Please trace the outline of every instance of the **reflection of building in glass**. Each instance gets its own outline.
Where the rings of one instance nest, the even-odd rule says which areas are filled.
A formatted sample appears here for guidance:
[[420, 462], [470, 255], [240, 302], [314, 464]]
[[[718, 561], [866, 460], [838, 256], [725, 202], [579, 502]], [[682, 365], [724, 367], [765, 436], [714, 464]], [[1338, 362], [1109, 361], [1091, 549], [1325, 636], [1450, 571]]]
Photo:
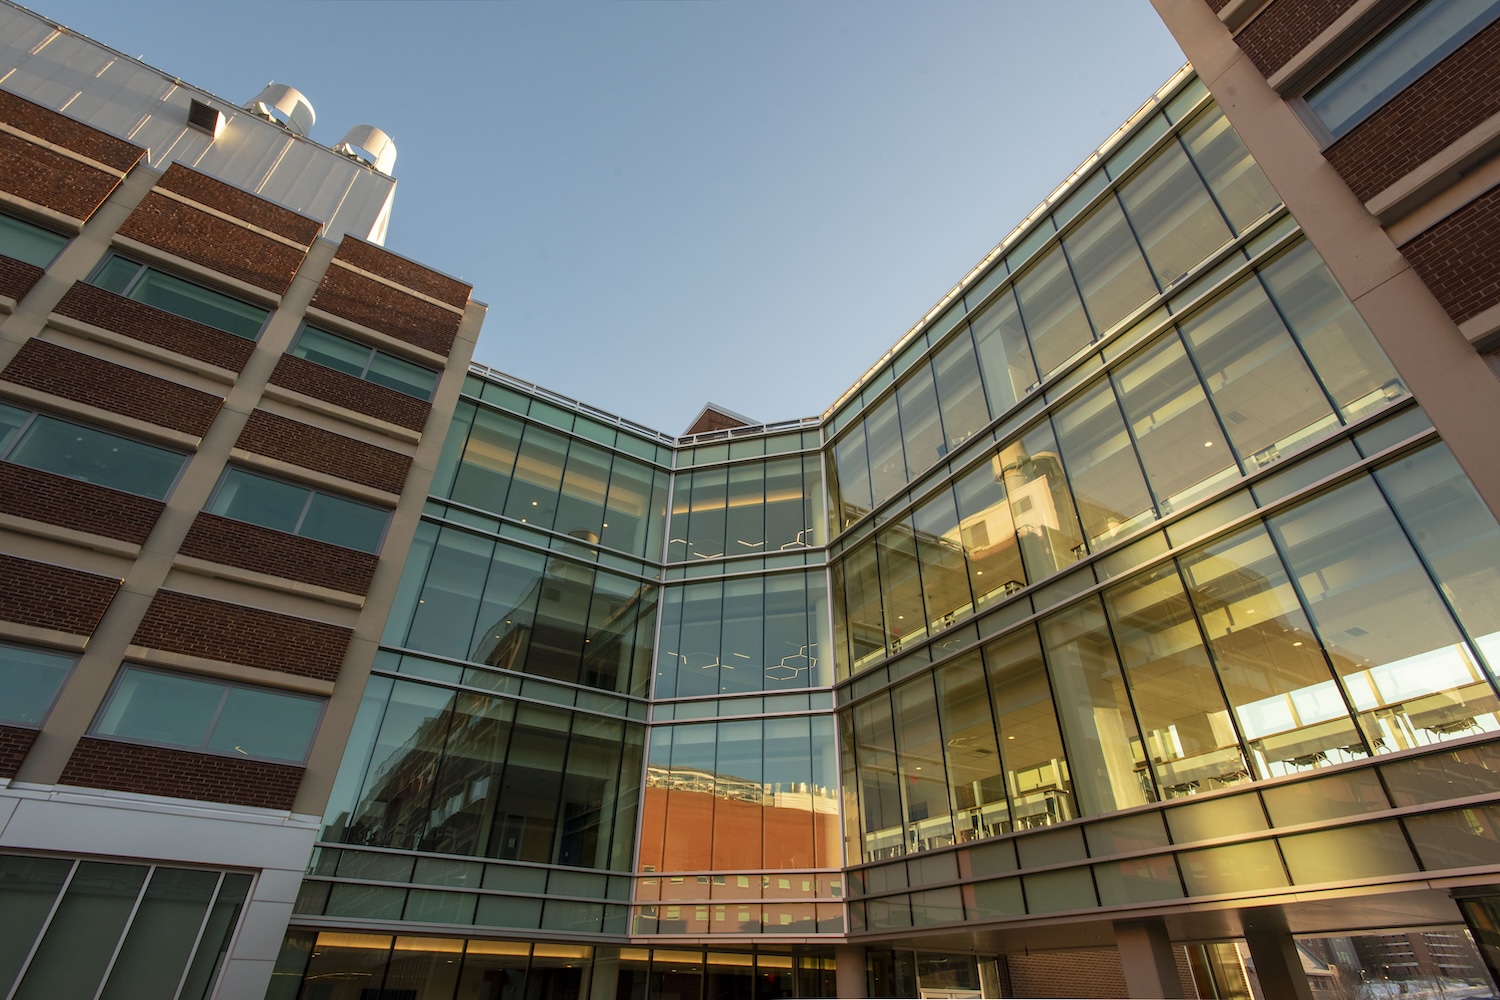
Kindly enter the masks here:
[[[79, 824], [8, 822], [0, 832], [0, 914], [21, 933], [22, 996], [98, 992], [66, 988], [72, 911], [125, 913], [103, 940], [128, 977], [178, 910], [199, 920], [166, 967], [196, 984], [228, 941], [225, 996], [258, 995], [281, 939], [271, 997], [587, 996], [589, 1000], [793, 996], [1378, 996], [1464, 990], [1500, 959], [1497, 667], [1500, 663], [1500, 474], [1489, 429], [1500, 423], [1494, 108], [1495, 3], [1162, 0], [1162, 15], [1206, 73], [1180, 72], [821, 416], [762, 426], [713, 407], [682, 437], [658, 433], [500, 373], [434, 357], [426, 335], [461, 323], [468, 291], [364, 244], [316, 245], [285, 275], [378, 275], [418, 319], [388, 330], [355, 293], [289, 307], [224, 255], [198, 260], [145, 223], [204, 203], [274, 260], [302, 224], [200, 179], [121, 165], [116, 236], [61, 220], [3, 176], [0, 301], [0, 483], [20, 575], [1, 608], [0, 760], [17, 759], [5, 800], [27, 811], [101, 807], [94, 781], [158, 816], [176, 854], [103, 844]], [[183, 404], [261, 393], [255, 421], [208, 437], [136, 409], [144, 376]], [[66, 120], [7, 105], [12, 138], [93, 171], [120, 150]], [[186, 843], [205, 811], [168, 793], [229, 796], [215, 831], [279, 830], [276, 859]], [[201, 100], [168, 122], [198, 146], [269, 123]], [[14, 63], [88, 44], [8, 7]], [[130, 389], [101, 397], [42, 378], [82, 366]], [[248, 563], [242, 515], [287, 559]], [[53, 593], [59, 566], [74, 587], [61, 619], [24, 595]], [[368, 552], [379, 507], [415, 531]], [[130, 546], [177, 554], [146, 586]], [[288, 457], [280, 445], [338, 431], [337, 447]], [[293, 903], [292, 874], [317, 827], [317, 847]], [[4, 85], [51, 94], [23, 65]], [[209, 401], [210, 422], [246, 416]], [[330, 151], [287, 139], [311, 163]], [[375, 170], [340, 155], [327, 170]]]

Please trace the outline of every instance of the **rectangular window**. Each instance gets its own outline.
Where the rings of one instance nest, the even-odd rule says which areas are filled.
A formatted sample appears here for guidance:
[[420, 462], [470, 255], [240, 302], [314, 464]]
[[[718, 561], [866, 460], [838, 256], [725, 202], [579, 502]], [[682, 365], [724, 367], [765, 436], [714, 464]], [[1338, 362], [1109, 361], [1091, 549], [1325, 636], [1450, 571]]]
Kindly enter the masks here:
[[225, 474], [206, 509], [210, 513], [311, 539], [372, 553], [379, 551], [390, 513], [383, 509], [299, 485], [256, 474], [232, 467]]
[[110, 255], [90, 279], [92, 284], [136, 301], [252, 341], [257, 339], [269, 315], [268, 310], [122, 257]]
[[298, 764], [304, 763], [323, 710], [323, 699], [225, 682], [216, 679], [165, 673], [126, 664], [92, 730], [93, 734], [222, 755]]
[[1425, 0], [1408, 11], [1306, 95], [1307, 106], [1336, 139], [1344, 135], [1500, 16], [1500, 0]]
[[75, 657], [67, 654], [0, 643], [0, 723], [32, 727], [40, 726], [75, 661]]
[[184, 464], [186, 456], [89, 427], [0, 404], [0, 460], [156, 500], [166, 499]]
[[0, 254], [39, 267], [48, 267], [69, 238], [13, 217], [0, 215]]
[[304, 324], [289, 354], [425, 401], [430, 401], [440, 373], [409, 361], [324, 330]]

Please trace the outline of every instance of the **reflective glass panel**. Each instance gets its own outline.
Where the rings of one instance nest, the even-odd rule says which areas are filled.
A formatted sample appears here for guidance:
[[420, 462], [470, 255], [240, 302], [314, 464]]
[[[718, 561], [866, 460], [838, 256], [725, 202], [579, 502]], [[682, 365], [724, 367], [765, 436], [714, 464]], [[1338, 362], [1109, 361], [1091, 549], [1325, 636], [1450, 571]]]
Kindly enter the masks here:
[[[462, 452], [449, 496], [459, 502], [495, 512], [503, 511], [524, 423], [519, 419], [483, 408], [473, 408], [472, 425], [462, 443]], [[456, 418], [449, 438], [461, 434], [464, 427]], [[434, 491], [440, 493], [439, 484], [435, 482]]]
[[1210, 663], [1196, 621], [1175, 566], [1167, 564], [1106, 592], [1105, 600], [1150, 758], [1156, 771], [1163, 798], [1180, 797], [1236, 784], [1248, 779], [1248, 769], [1216, 675]]
[[267, 310], [147, 267], [129, 290], [129, 297], [143, 303], [243, 338], [256, 340], [269, 314]]
[[527, 424], [522, 437], [510, 486], [503, 510], [506, 516], [543, 528], [553, 528], [557, 510], [558, 498], [569, 441], [565, 436], [536, 424]]
[[872, 508], [869, 462], [866, 450], [865, 426], [862, 422], [835, 444], [832, 454], [836, 478], [836, 485], [840, 507], [840, 527], [848, 527]]
[[1055, 246], [1045, 256], [1016, 280], [1014, 287], [1041, 377], [1045, 378], [1065, 361], [1091, 342], [1094, 336], [1061, 246]]
[[1006, 289], [979, 314], [970, 320], [976, 350], [991, 414], [998, 416], [1024, 397], [1037, 380], [1037, 371], [1012, 290]]
[[933, 357], [933, 368], [946, 442], [945, 455], [988, 423], [990, 417], [972, 339], [967, 330], [961, 328], [958, 334]]
[[885, 528], [877, 536], [877, 549], [879, 554], [881, 587], [887, 643], [893, 656], [900, 651], [904, 643], [920, 638], [927, 633], [921, 580], [911, 519], [907, 517]]
[[1242, 530], [1180, 561], [1193, 604], [1258, 776], [1280, 775], [1360, 758], [1368, 753], [1288, 578], [1264, 528], [1258, 524]]
[[42, 268], [48, 267], [69, 238], [9, 216], [0, 215], [0, 254]]
[[1157, 294], [1158, 290], [1119, 204], [1110, 196], [1064, 239], [1065, 247], [1095, 329], [1106, 333], [1139, 305]]
[[922, 364], [899, 387], [897, 392], [906, 465], [906, 480], [911, 480], [947, 453], [948, 448], [938, 407], [938, 400], [930, 365]]
[[575, 440], [570, 445], [559, 497], [554, 527], [559, 531], [587, 541], [597, 541], [602, 530], [611, 463], [611, 455], [603, 449]]
[[1069, 754], [1070, 770], [1085, 812], [1108, 812], [1156, 800], [1156, 791], [1102, 609], [1096, 599], [1044, 620], [1041, 628], [1054, 692]]
[[853, 748], [858, 770], [860, 824], [863, 835], [863, 859], [869, 861], [901, 856], [906, 850], [905, 824], [889, 696], [881, 695], [853, 708], [854, 738]]
[[1119, 193], [1159, 282], [1165, 289], [1232, 238], [1232, 234], [1182, 147], [1174, 140], [1160, 150], [1147, 164], [1120, 188]]
[[1115, 375], [1116, 386], [1142, 462], [1164, 514], [1185, 507], [1239, 475], [1239, 470], [1202, 386], [1178, 336], [1172, 332], [1129, 360]]
[[852, 673], [883, 657], [886, 646], [886, 634], [875, 544], [867, 543], [851, 553], [844, 563], [844, 594], [847, 604], [847, 617]]
[[0, 644], [0, 722], [28, 727], [40, 727], [57, 694], [75, 662], [75, 656], [56, 652], [4, 644]]
[[1091, 548], [1097, 549], [1153, 519], [1156, 512], [1111, 384], [1105, 379], [1059, 410], [1053, 419], [1067, 470], [1067, 477]]
[[6, 453], [0, 450], [0, 455], [10, 462], [73, 479], [158, 500], [166, 499], [185, 461], [184, 455], [38, 413]]
[[983, 652], [1011, 799], [1013, 826], [1018, 830], [1044, 826], [1074, 818], [1078, 813], [1074, 803], [1071, 776], [1058, 725], [1052, 692], [1034, 628], [1028, 627], [984, 647]]
[[902, 448], [901, 428], [896, 395], [891, 394], [875, 407], [866, 418], [865, 423], [870, 459], [872, 500], [876, 506], [891, 496], [906, 483], [906, 466]]
[[1181, 138], [1236, 232], [1243, 233], [1249, 225], [1280, 204], [1280, 198], [1223, 114], [1215, 107], [1207, 110], [1183, 130]]
[[1202, 311], [1180, 325], [1215, 407], [1239, 457], [1251, 472], [1321, 438], [1337, 427], [1338, 420], [1277, 312], [1257, 280], [1242, 283]]
[[993, 458], [976, 467], [956, 482], [954, 492], [959, 520], [959, 538], [967, 565], [976, 608], [1023, 589], [1026, 579], [1012, 513], [999, 460]]
[[944, 754], [957, 842], [988, 838], [1010, 831], [1011, 827], [1003, 770], [981, 655], [975, 650], [939, 668], [934, 674], [941, 728], [945, 738]]
[[956, 618], [973, 610], [973, 601], [969, 589], [969, 572], [965, 561], [957, 511], [951, 490], [944, 489], [928, 500], [914, 512], [913, 521], [929, 628], [938, 631], [952, 624]]
[[383, 386], [424, 401], [431, 399], [439, 374], [418, 364], [376, 350], [371, 360], [365, 378], [372, 383]]
[[1375, 475], [1402, 519], [1460, 621], [1493, 672], [1500, 668], [1500, 527], [1444, 444], [1435, 444], [1378, 470]]
[[1303, 243], [1260, 270], [1262, 278], [1327, 391], [1333, 397], [1346, 421], [1351, 421], [1405, 395], [1405, 389], [1374, 337], [1310, 244]]
[[1076, 562], [1088, 552], [1051, 426], [1045, 421], [1000, 450], [998, 460], [1029, 581], [1036, 582]]
[[1347, 132], [1500, 15], [1500, 0], [1427, 0], [1417, 5], [1307, 94], [1307, 104], [1337, 138]]
[[931, 675], [923, 675], [892, 689], [895, 729], [906, 824], [907, 848], [910, 853], [951, 845], [954, 841], [953, 823], [945, 778], [942, 735], [939, 725]]
[[1293, 571], [1315, 625], [1371, 743], [1377, 750], [1392, 751], [1464, 735], [1500, 729], [1499, 702], [1374, 482], [1364, 476], [1271, 519], [1270, 526]]

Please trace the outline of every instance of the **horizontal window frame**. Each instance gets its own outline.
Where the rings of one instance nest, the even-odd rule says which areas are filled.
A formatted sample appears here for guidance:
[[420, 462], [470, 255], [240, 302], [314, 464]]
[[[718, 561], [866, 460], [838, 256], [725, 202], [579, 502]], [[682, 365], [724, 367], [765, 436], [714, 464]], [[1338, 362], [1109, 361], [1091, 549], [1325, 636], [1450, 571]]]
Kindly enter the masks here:
[[0, 709], [0, 726], [39, 731], [43, 728], [62, 691], [67, 685], [74, 673], [81, 655], [80, 651], [68, 651], [13, 641], [6, 637], [0, 640], [0, 658], [9, 650], [18, 650], [24, 652], [36, 652], [68, 659], [70, 663], [57, 685], [45, 707], [41, 710], [36, 721], [31, 722], [7, 716]]
[[[90, 273], [85, 282], [108, 291], [112, 291], [98, 284], [100, 278], [111, 264], [117, 261], [135, 266], [135, 271], [120, 291], [114, 294], [210, 328], [240, 340], [258, 343], [275, 310], [267, 306], [151, 263], [147, 263], [112, 249]], [[255, 333], [250, 337], [140, 300], [133, 294], [148, 273], [153, 273], [265, 313]]]
[[[339, 370], [298, 353], [306, 334], [311, 331], [354, 346], [369, 352], [365, 360], [362, 372], [353, 376], [372, 385], [391, 390], [426, 403], [431, 403], [436, 393], [438, 383], [443, 373], [402, 356], [379, 348], [321, 326], [305, 321], [299, 327], [287, 354], [334, 371]], [[433, 375], [433, 386], [425, 396], [420, 396], [395, 387], [376, 382], [369, 378], [371, 368], [379, 357], [387, 358], [413, 366]], [[339, 372], [344, 375], [353, 373]]]
[[[267, 530], [352, 551], [378, 556], [389, 533], [393, 513], [392, 509], [352, 498], [340, 493], [288, 479], [274, 476], [239, 465], [227, 465], [224, 470], [204, 506], [203, 512], [239, 523], [248, 524]], [[306, 491], [295, 525], [290, 531], [213, 510], [231, 477], [237, 473]], [[314, 501], [319, 495], [382, 513], [385, 518], [379, 537], [373, 548], [367, 549], [341, 544], [301, 532]]]
[[11, 212], [0, 212], [0, 240], [4, 237], [7, 224], [15, 224], [44, 235], [56, 237], [62, 241], [56, 248], [52, 255], [44, 262], [4, 254], [14, 260], [18, 260], [43, 269], [50, 267], [71, 241], [74, 234], [60, 232], [36, 221]]
[[[310, 757], [329, 704], [329, 699], [308, 694], [226, 679], [209, 675], [163, 669], [127, 660], [123, 662], [87, 731], [89, 736], [114, 742], [176, 750], [236, 760], [243, 760], [305, 768]], [[132, 672], [181, 679], [218, 686], [222, 689], [211, 718], [204, 729], [202, 741], [196, 745], [149, 740], [138, 737], [102, 732], [100, 728], [119, 693], [119, 689]], [[299, 760], [247, 753], [220, 750], [210, 746], [230, 696], [236, 689], [318, 704], [318, 715], [307, 737], [306, 748]]]
[[[184, 475], [191, 455], [159, 444], [79, 421], [66, 419], [47, 412], [16, 405], [0, 398], [0, 407], [9, 407], [29, 414], [16, 430], [15, 436], [8, 441], [0, 440], [0, 461], [98, 488], [107, 489], [161, 503], [167, 502]], [[180, 457], [183, 461], [160, 497], [115, 486], [106, 485], [85, 478], [15, 461], [12, 456], [40, 420], [47, 420], [69, 427], [75, 427]]]
[[1319, 140], [1325, 149], [1357, 129], [1403, 92], [1500, 18], [1500, 5], [1494, 6], [1489, 14], [1481, 14], [1461, 31], [1445, 37], [1441, 43], [1336, 125], [1329, 123], [1317, 109], [1315, 102], [1320, 92], [1335, 84], [1359, 79], [1362, 61], [1428, 7], [1444, 0], [1418, 1], [1378, 25], [1374, 31], [1360, 37], [1359, 42], [1329, 69], [1303, 90], [1293, 103], [1294, 108]]

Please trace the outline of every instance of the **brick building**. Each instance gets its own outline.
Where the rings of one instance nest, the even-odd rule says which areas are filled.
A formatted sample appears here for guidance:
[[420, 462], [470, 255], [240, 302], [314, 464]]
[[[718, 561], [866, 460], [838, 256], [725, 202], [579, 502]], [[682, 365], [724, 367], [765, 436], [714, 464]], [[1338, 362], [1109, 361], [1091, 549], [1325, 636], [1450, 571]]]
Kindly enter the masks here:
[[[1441, 993], [1496, 962], [1500, 865], [1500, 473], [1488, 432], [1500, 415], [1496, 0], [1153, 0], [1191, 61], [820, 416], [765, 425], [709, 404], [684, 436], [662, 434], [468, 360], [483, 310], [464, 287], [378, 246], [391, 205], [388, 150], [367, 130], [360, 162], [299, 137], [300, 94], [263, 94], [270, 121], [166, 80], [142, 130], [172, 163], [116, 136], [109, 100], [64, 102], [42, 80], [154, 71], [4, 5], [0, 205], [1, 592], [0, 885], [0, 986], [15, 994], [320, 998], [1172, 996], [1298, 998], [1355, 995], [1351, 969]], [[349, 177], [360, 197], [324, 205], [292, 175], [253, 180], [213, 145], [222, 128]]]
[[[7, 76], [0, 98], [0, 629], [0, 978], [24, 996], [128, 996], [261, 996], [349, 727], [483, 313], [465, 286], [380, 247], [395, 181], [369, 164], [317, 144], [282, 123], [181, 86], [167, 76], [8, 5], [0, 10]], [[94, 88], [66, 116], [43, 106], [49, 84], [82, 69]], [[280, 154], [287, 170], [268, 176], [247, 158]], [[350, 196], [342, 202], [317, 191], [309, 169]], [[123, 119], [137, 124], [132, 142], [112, 134]], [[262, 195], [245, 189], [258, 168]]]

